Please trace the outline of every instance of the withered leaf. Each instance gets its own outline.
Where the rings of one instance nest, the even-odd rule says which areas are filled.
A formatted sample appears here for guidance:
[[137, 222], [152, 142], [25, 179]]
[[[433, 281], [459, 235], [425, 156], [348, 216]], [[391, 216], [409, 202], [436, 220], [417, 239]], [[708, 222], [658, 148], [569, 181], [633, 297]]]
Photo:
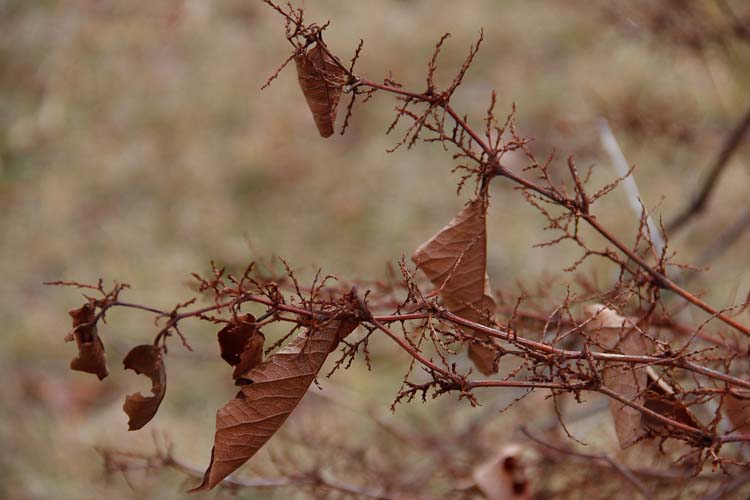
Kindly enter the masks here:
[[325, 138], [333, 135], [337, 108], [345, 81], [345, 72], [328, 53], [323, 50], [320, 40], [313, 47], [295, 57], [299, 84], [302, 90], [320, 135]]
[[166, 391], [166, 373], [161, 350], [152, 344], [138, 345], [128, 353], [123, 361], [125, 369], [132, 369], [138, 374], [143, 374], [151, 379], [153, 396], [144, 396], [138, 393], [127, 395], [122, 409], [129, 417], [129, 430], [136, 430], [141, 428], [154, 417], [163, 399]]
[[489, 461], [481, 465], [474, 470], [472, 476], [477, 488], [481, 491], [488, 500], [531, 500], [532, 496], [530, 484], [528, 480], [522, 455], [522, 448], [517, 445], [508, 445]]
[[265, 337], [261, 331], [254, 324], [255, 320], [254, 316], [247, 314], [238, 318], [219, 331], [218, 336], [222, 359], [234, 367], [233, 378], [236, 379], [260, 363], [263, 358], [263, 348]]
[[[486, 205], [481, 199], [477, 199], [464, 208], [449, 224], [429, 240], [424, 243], [413, 253], [412, 258], [418, 268], [422, 270], [438, 290], [443, 303], [449, 311], [470, 321], [487, 325], [492, 324], [496, 304], [492, 297], [486, 272], [487, 249], [486, 220]], [[480, 372], [487, 375], [497, 372], [497, 352], [490, 347], [479, 343], [470, 343], [469, 348], [469, 357]], [[481, 333], [466, 329], [468, 333], [479, 339], [489, 342], [489, 337]]]
[[211, 490], [227, 476], [246, 462], [275, 434], [299, 403], [329, 354], [335, 349], [339, 342], [356, 328], [357, 322], [334, 319], [318, 327], [309, 329], [255, 368], [244, 374], [242, 378], [253, 382], [243, 386], [237, 396], [217, 412], [215, 440], [210, 463], [199, 486], [189, 491]]
[[[737, 432], [744, 433], [750, 433], [750, 399], [745, 399], [739, 398], [729, 394], [724, 398], [723, 405], [724, 412]], [[750, 393], [744, 391], [743, 396], [747, 398], [750, 398]]]
[[73, 320], [73, 333], [79, 351], [77, 357], [71, 360], [70, 367], [72, 370], [95, 374], [101, 380], [108, 376], [108, 372], [104, 347], [102, 342], [98, 335], [98, 330], [96, 324], [92, 324], [96, 316], [94, 304], [86, 303], [81, 307], [70, 311], [69, 314]]
[[[592, 333], [592, 338], [609, 351], [623, 354], [646, 355], [648, 346], [645, 339], [637, 330], [633, 321], [622, 316], [616, 311], [601, 304], [592, 304], [584, 307], [584, 313], [589, 321], [586, 325], [587, 330]], [[647, 379], [645, 369], [626, 364], [613, 363], [603, 370], [602, 377], [605, 386], [629, 400], [640, 405], [644, 405]], [[610, 407], [619, 443], [622, 449], [629, 447], [647, 434], [642, 424], [642, 412], [611, 398]]]
[[[645, 394], [645, 407], [673, 420], [686, 425], [697, 428], [702, 428], [702, 426], [689, 409], [676, 397], [674, 389], [662, 378], [661, 379], [652, 367], [647, 367], [646, 370], [648, 382], [648, 388]], [[644, 427], [652, 430], [659, 431], [664, 429], [664, 423], [661, 421], [649, 415], [643, 415], [643, 423]], [[669, 432], [676, 432], [673, 428]]]

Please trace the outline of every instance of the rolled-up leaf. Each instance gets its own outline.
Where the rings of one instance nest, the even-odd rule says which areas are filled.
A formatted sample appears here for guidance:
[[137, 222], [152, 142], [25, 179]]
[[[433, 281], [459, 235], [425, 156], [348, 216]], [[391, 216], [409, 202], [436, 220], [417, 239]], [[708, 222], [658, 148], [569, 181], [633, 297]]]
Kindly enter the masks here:
[[331, 56], [322, 49], [322, 42], [318, 41], [312, 48], [296, 56], [295, 59], [299, 83], [308, 105], [312, 113], [317, 129], [322, 137], [327, 138], [333, 134], [337, 108], [345, 81], [345, 71]]

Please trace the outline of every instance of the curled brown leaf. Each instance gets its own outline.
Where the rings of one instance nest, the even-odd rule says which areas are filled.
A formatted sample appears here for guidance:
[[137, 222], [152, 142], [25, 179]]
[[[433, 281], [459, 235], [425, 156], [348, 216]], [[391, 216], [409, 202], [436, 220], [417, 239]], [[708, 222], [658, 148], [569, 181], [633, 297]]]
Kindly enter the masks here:
[[312, 114], [317, 128], [322, 137], [327, 138], [333, 134], [337, 108], [345, 81], [345, 72], [341, 67], [323, 48], [323, 42], [319, 40], [312, 48], [295, 56], [295, 60], [299, 83]]
[[[472, 202], [466, 207], [438, 233], [419, 247], [412, 255], [412, 259], [419, 269], [423, 271], [437, 289], [444, 305], [451, 312], [468, 320], [490, 326], [493, 322], [496, 305], [492, 296], [486, 272], [487, 251], [486, 216], [486, 205], [480, 198]], [[467, 333], [483, 342], [472, 342], [469, 346], [469, 357], [480, 372], [487, 375], [497, 372], [497, 351], [490, 346], [491, 341], [487, 335], [467, 329]]]
[[218, 341], [220, 346], [221, 356], [227, 363], [235, 367], [232, 378], [236, 379], [260, 363], [263, 358], [263, 348], [265, 337], [255, 324], [255, 317], [248, 314], [238, 317], [217, 333]]
[[346, 319], [334, 319], [306, 331], [265, 361], [242, 376], [250, 384], [243, 386], [237, 396], [217, 412], [215, 440], [210, 463], [200, 485], [190, 491], [209, 490], [250, 459], [279, 429], [299, 403], [330, 353], [335, 349], [339, 342], [356, 328], [357, 323]]
[[71, 360], [70, 366], [72, 370], [95, 374], [101, 380], [108, 376], [104, 346], [98, 335], [98, 331], [95, 321], [95, 306], [89, 302], [79, 308], [71, 310], [69, 314], [73, 320], [73, 327], [72, 336], [66, 337], [67, 341], [75, 339], [79, 351], [77, 356]]
[[129, 417], [129, 430], [136, 430], [141, 428], [154, 417], [164, 397], [166, 389], [166, 373], [160, 349], [152, 344], [138, 345], [128, 353], [123, 361], [125, 369], [132, 369], [138, 374], [143, 374], [151, 379], [153, 396], [144, 396], [139, 393], [127, 395], [122, 409]]

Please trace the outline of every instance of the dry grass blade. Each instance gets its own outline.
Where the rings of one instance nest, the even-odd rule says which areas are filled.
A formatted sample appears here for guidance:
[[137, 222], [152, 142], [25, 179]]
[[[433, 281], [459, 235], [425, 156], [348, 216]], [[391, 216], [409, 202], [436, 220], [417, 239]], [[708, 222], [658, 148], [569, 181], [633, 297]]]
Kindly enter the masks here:
[[322, 41], [317, 41], [314, 47], [296, 56], [295, 60], [299, 83], [312, 114], [317, 128], [322, 137], [327, 138], [333, 134], [337, 108], [345, 81], [345, 72], [340, 65], [336, 63], [328, 53], [321, 48]]
[[129, 430], [136, 430], [141, 428], [149, 422], [156, 414], [166, 392], [166, 373], [160, 349], [152, 344], [138, 345], [128, 353], [123, 361], [125, 369], [132, 369], [138, 374], [143, 374], [151, 379], [153, 396], [148, 397], [138, 393], [128, 395], [122, 408], [129, 417]]
[[[479, 199], [472, 202], [464, 209], [445, 227], [437, 234], [418, 248], [411, 258], [437, 288], [445, 307], [451, 312], [468, 320], [487, 325], [492, 323], [492, 315], [496, 306], [491, 294], [486, 271], [487, 248], [486, 217], [486, 204]], [[479, 371], [486, 375], [497, 372], [497, 351], [488, 346], [477, 342], [469, 345], [469, 356]], [[470, 331], [473, 336], [481, 338], [477, 332]], [[486, 336], [483, 340], [491, 342]]]
[[276, 433], [301, 400], [331, 351], [335, 349], [339, 341], [354, 330], [358, 324], [345, 320], [332, 320], [318, 328], [312, 328], [302, 334], [263, 363], [246, 373], [242, 378], [250, 384], [244, 386], [235, 398], [217, 412], [215, 441], [210, 464], [205, 473], [201, 484], [191, 491], [210, 490], [248, 460]]
[[[642, 355], [647, 353], [647, 345], [645, 340], [634, 327], [636, 325], [630, 320], [620, 315], [615, 311], [601, 304], [594, 304], [584, 307], [585, 316], [590, 319], [586, 326], [589, 331], [593, 333], [597, 343], [608, 350], [625, 354]], [[647, 375], [644, 370], [625, 365], [613, 364], [603, 370], [602, 377], [605, 386], [629, 400], [643, 406], [645, 401], [644, 393], [647, 383]], [[617, 437], [621, 448], [627, 448], [643, 437], [647, 433], [642, 424], [642, 412], [613, 399], [610, 403]]]

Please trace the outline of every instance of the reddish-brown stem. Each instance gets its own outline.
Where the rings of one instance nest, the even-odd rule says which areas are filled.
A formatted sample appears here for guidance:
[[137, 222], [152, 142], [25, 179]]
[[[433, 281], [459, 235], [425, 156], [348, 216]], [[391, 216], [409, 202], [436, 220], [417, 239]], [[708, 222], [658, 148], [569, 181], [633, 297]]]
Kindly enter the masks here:
[[648, 265], [645, 261], [616, 238], [603, 227], [599, 223], [593, 215], [583, 214], [582, 218], [588, 222], [593, 228], [614, 245], [630, 259], [635, 262], [651, 276], [659, 287], [668, 289], [680, 296], [692, 304], [702, 309], [706, 312], [746, 335], [750, 335], [750, 327], [745, 326], [701, 300], [682, 288], [652, 267]]
[[[710, 369], [683, 359], [666, 358], [651, 356], [642, 356], [593, 352], [589, 354], [595, 359], [613, 362], [638, 363], [652, 365], [673, 365], [744, 388], [750, 388], [750, 381], [743, 380], [715, 370]], [[458, 325], [470, 328], [475, 331], [542, 352], [567, 359], [586, 359], [586, 354], [581, 351], [572, 351], [556, 348], [547, 344], [519, 337], [514, 332], [513, 334], [472, 322], [444, 310], [440, 316]]]
[[[713, 344], [742, 355], [748, 355], [738, 347], [740, 346], [731, 344], [725, 339], [700, 330], [696, 330], [681, 324], [675, 322], [668, 318], [662, 317], [656, 317], [651, 320], [651, 326], [664, 327], [675, 333], [686, 336], [694, 336]], [[531, 320], [546, 323], [550, 320], [550, 316], [544, 313], [505, 307], [502, 306], [497, 309], [506, 314], [514, 314], [519, 318]], [[571, 319], [560, 318], [555, 321], [562, 325], [573, 326], [580, 324]]]
[[601, 386], [595, 389], [595, 390], [630, 407], [635, 409], [642, 413], [660, 421], [697, 437], [707, 437], [706, 433], [702, 430], [682, 423], [672, 419], [634, 402], [611, 390], [605, 387]]
[[435, 97], [432, 97], [425, 94], [420, 94], [404, 90], [397, 87], [379, 83], [357, 76], [357, 86], [364, 86], [411, 98], [417, 100], [424, 102], [432, 103], [436, 101]]
[[420, 353], [389, 328], [373, 317], [369, 321], [380, 330], [386, 334], [411, 356], [425, 366], [434, 371], [452, 380], [457, 381], [457, 377], [450, 372], [436, 365], [422, 356]]
[[556, 389], [560, 390], [573, 391], [585, 389], [588, 384], [586, 382], [574, 383], [543, 382], [531, 381], [499, 380], [469, 380], [466, 385], [467, 388], [509, 387], [513, 388], [548, 389]]
[[[673, 420], [643, 406], [628, 400], [619, 394], [604, 387], [591, 388], [587, 382], [567, 383], [524, 381], [482, 380], [464, 380], [427, 359], [398, 335], [382, 323], [412, 319], [428, 318], [428, 314], [414, 313], [402, 315], [374, 316], [367, 320], [392, 339], [413, 358], [431, 370], [460, 385], [465, 390], [482, 387], [512, 387], [536, 389], [543, 388], [563, 390], [593, 390], [634, 408], [664, 423], [694, 435], [706, 437], [704, 431]], [[671, 364], [742, 387], [750, 388], [750, 383], [681, 359], [662, 358], [650, 356], [635, 356], [606, 353], [589, 353], [593, 358], [618, 362], [628, 362], [648, 364]], [[464, 319], [448, 312], [442, 312], [441, 317], [456, 324], [553, 355], [571, 359], [583, 359], [586, 353], [558, 349], [551, 346], [487, 327]], [[289, 305], [276, 303], [265, 297], [249, 294], [231, 301], [173, 315], [171, 321], [175, 322], [183, 318], [193, 317], [241, 303], [250, 301], [260, 303], [284, 311], [305, 316], [311, 316], [323, 313]], [[171, 315], [168, 312], [142, 305], [116, 301], [110, 305], [140, 309], [161, 315]], [[734, 434], [720, 438], [722, 442], [750, 441], [750, 435]]]
[[[750, 382], [703, 366], [681, 358], [592, 352], [590, 356], [597, 360], [648, 365], [676, 366], [735, 386], [750, 389]], [[440, 317], [450, 322], [499, 339], [545, 354], [566, 359], [586, 359], [585, 352], [560, 349], [553, 346], [522, 337], [461, 318], [447, 311], [441, 311]], [[247, 294], [228, 302], [217, 304], [178, 314], [169, 320], [175, 325], [180, 320], [233, 306], [245, 302], [256, 302], [281, 311], [308, 317], [325, 313], [286, 304], [276, 303], [267, 297], [251, 294]], [[408, 313], [407, 314], [374, 316], [371, 322], [398, 343], [405, 342], [384, 325], [387, 323], [430, 318], [430, 313]], [[117, 301], [110, 305], [140, 309], [163, 316], [170, 316], [170, 312], [136, 304]], [[447, 376], [443, 370], [425, 359], [427, 366]], [[420, 355], [405, 343], [410, 354]]]
[[147, 312], [151, 312], [160, 316], [169, 316], [169, 312], [165, 311], [155, 308], [138, 304], [120, 301], [119, 300], [110, 303], [109, 306], [115, 306], [128, 308], [132, 308], [142, 310]]
[[722, 436], [717, 439], [722, 443], [741, 442], [750, 442], [750, 434], [738, 434], [735, 433]]
[[[592, 390], [598, 392], [629, 406], [663, 423], [698, 437], [707, 437], [706, 433], [702, 430], [682, 423], [665, 416], [636, 403], [609, 389], [601, 386], [594, 388], [587, 383], [574, 383], [570, 384], [527, 381], [476, 380], [478, 381], [467, 381], [462, 384], [462, 389], [469, 389], [477, 387], [514, 387], [535, 389], [540, 388], [558, 389], [571, 391], [580, 390]], [[422, 364], [448, 378], [458, 382], [457, 377], [452, 373], [439, 367], [425, 358], [410, 345], [375, 318], [371, 319], [372, 324], [392, 338], [395, 342], [411, 356]]]

